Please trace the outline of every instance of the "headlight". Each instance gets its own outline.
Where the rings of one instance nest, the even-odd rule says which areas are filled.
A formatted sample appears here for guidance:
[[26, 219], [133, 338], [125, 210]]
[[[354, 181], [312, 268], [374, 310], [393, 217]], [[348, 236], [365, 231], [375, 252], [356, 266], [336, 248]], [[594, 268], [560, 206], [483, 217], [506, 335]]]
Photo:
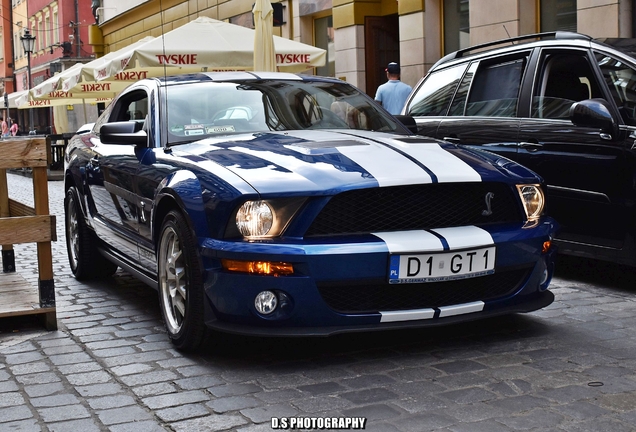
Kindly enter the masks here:
[[528, 221], [534, 221], [538, 220], [543, 212], [545, 201], [544, 195], [540, 185], [516, 185], [521, 198]]
[[256, 237], [266, 235], [270, 230], [273, 224], [274, 217], [271, 207], [264, 201], [259, 200], [257, 201], [246, 201], [239, 209], [236, 216], [236, 225], [241, 234], [246, 237]]
[[307, 201], [307, 197], [288, 197], [286, 198], [274, 198], [258, 200], [250, 200], [238, 205], [235, 211], [235, 216], [228, 219], [224, 234], [224, 238], [235, 238], [239, 237], [248, 238], [257, 238], [262, 241], [265, 238], [273, 238], [281, 235], [289, 224], [296, 213], [302, 206]]

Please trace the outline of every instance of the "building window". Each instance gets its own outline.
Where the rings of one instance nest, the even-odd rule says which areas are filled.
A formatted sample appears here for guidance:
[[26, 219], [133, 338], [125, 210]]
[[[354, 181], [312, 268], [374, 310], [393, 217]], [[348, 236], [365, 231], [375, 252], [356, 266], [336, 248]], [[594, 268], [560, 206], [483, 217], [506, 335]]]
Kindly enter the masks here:
[[327, 60], [324, 66], [318, 67], [316, 69], [316, 74], [320, 76], [326, 76], [335, 77], [335, 57], [334, 36], [333, 19], [331, 15], [323, 18], [314, 19], [314, 30], [315, 46], [327, 50]]
[[44, 29], [45, 33], [45, 39], [44, 43], [46, 48], [52, 45], [51, 38], [51, 27], [50, 14], [48, 11], [45, 15]]
[[58, 14], [57, 9], [53, 9], [53, 17], [52, 21], [53, 25], [53, 37], [52, 39], [54, 44], [60, 43], [59, 42], [59, 31]]
[[577, 4], [576, 0], [540, 0], [540, 30], [543, 32], [559, 30], [577, 32]]
[[19, 37], [21, 35], [18, 33], [14, 33], [13, 42], [13, 47], [14, 53], [16, 53], [17, 58], [22, 58], [23, 54]]
[[470, 34], [469, 11], [469, 0], [443, 0], [444, 53], [446, 54], [470, 46]]
[[36, 41], [37, 45], [37, 50], [39, 51], [44, 50], [45, 46], [45, 36], [44, 25], [41, 15], [38, 20], [38, 31], [39, 32], [35, 33], [37, 37]]

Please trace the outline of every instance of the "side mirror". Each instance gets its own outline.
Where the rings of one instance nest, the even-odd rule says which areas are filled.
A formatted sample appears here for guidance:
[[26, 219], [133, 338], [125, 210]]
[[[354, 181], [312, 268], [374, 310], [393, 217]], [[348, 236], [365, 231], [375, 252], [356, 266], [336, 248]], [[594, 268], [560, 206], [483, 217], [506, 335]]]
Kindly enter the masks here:
[[146, 132], [142, 128], [144, 123], [133, 121], [125, 121], [119, 122], [107, 123], [101, 126], [99, 133], [100, 133], [100, 141], [105, 144], [132, 144], [146, 147], [148, 138]]
[[589, 99], [574, 103], [570, 109], [569, 117], [573, 124], [577, 126], [595, 128], [601, 129], [601, 134], [609, 134], [609, 139], [615, 139], [618, 135], [618, 123], [617, 119], [612, 113], [610, 104], [605, 99]]
[[414, 134], [418, 134], [418, 130], [417, 125], [415, 120], [412, 116], [404, 115], [395, 115], [394, 117], [398, 119], [402, 124]]

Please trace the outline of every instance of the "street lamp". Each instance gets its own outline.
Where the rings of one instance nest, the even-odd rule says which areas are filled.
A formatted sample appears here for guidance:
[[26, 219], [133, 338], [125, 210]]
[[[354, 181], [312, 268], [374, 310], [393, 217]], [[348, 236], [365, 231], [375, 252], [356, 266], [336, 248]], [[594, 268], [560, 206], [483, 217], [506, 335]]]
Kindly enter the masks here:
[[[31, 55], [34, 51], [35, 41], [36, 37], [30, 34], [29, 28], [24, 30], [24, 34], [20, 38], [24, 51], [27, 56], [27, 63], [28, 85], [28, 91], [30, 92], [32, 84], [31, 77]], [[33, 111], [32, 108], [29, 108], [29, 129], [30, 127], [29, 135], [35, 135], [33, 115]]]

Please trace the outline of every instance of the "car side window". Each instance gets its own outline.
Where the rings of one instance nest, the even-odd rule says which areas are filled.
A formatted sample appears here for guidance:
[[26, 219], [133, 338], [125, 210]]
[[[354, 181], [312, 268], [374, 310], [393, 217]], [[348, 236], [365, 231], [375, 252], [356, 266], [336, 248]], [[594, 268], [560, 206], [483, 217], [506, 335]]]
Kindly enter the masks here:
[[430, 74], [424, 82], [417, 90], [407, 109], [407, 115], [414, 116], [439, 116], [446, 115], [450, 102], [461, 79], [468, 64], [461, 64], [456, 66], [444, 69]]
[[116, 121], [127, 121], [134, 120], [143, 122], [148, 112], [148, 97], [146, 91], [134, 91], [118, 100], [117, 103], [113, 109], [109, 121], [113, 122]]
[[491, 62], [482, 62], [479, 66], [473, 80], [465, 111], [466, 116], [516, 117], [521, 80], [527, 63], [527, 56], [521, 58], [507, 59], [495, 63]]
[[532, 103], [532, 118], [568, 119], [570, 108], [574, 102], [601, 96], [601, 91], [585, 52], [563, 53], [544, 53], [540, 63], [541, 72], [538, 76], [538, 80], [535, 86]]
[[595, 52], [595, 57], [602, 72], [605, 81], [624, 121], [627, 125], [636, 126], [636, 71], [625, 63], [603, 53]]

